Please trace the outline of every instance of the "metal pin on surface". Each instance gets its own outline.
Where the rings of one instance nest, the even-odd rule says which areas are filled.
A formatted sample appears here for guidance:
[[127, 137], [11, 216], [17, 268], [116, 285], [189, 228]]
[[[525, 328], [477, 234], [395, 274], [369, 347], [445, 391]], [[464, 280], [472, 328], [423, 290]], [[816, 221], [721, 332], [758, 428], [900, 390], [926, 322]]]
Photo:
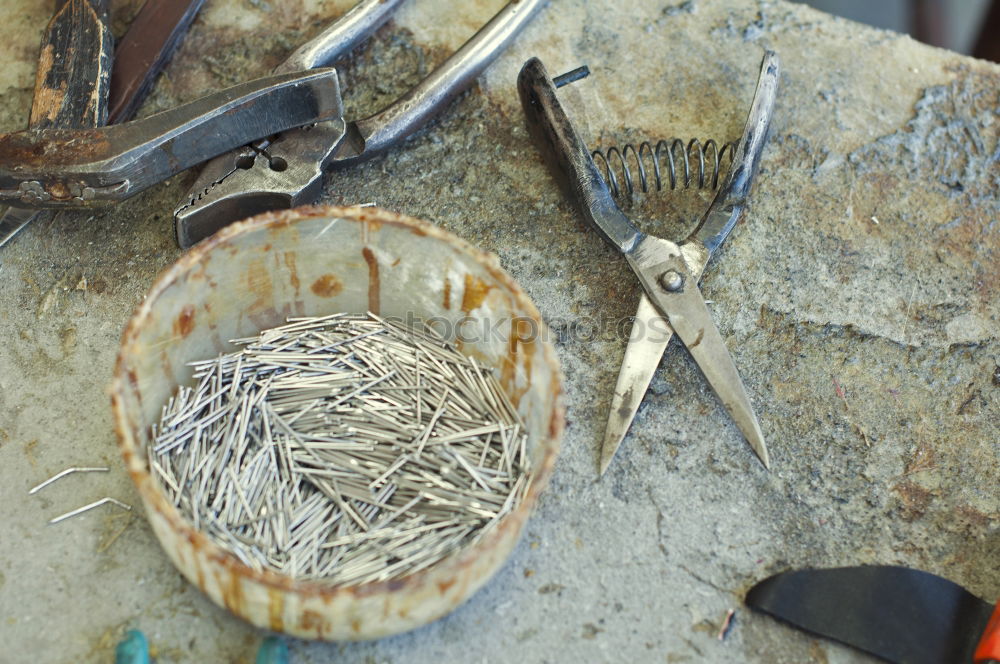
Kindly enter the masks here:
[[582, 66], [560, 75], [553, 78], [553, 82], [556, 88], [559, 88], [582, 79], [590, 75], [589, 67], [584, 65]]
[[74, 473], [101, 472], [109, 472], [109, 467], [70, 467], [58, 473], [29, 490], [29, 495], [33, 494], [45, 487], [66, 476]]
[[106, 497], [51, 519], [48, 524], [54, 524], [86, 512], [107, 503], [112, 503], [128, 511], [132, 510], [131, 506], [116, 499], [110, 497]]

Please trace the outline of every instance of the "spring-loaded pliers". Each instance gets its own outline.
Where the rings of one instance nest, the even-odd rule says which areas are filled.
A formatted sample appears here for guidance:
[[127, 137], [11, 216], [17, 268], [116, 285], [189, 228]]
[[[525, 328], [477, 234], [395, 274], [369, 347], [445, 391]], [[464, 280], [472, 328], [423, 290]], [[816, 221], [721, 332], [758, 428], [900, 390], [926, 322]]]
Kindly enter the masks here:
[[769, 466], [769, 457], [761, 429], [738, 372], [697, 285], [709, 261], [734, 228], [744, 209], [766, 138], [777, 90], [779, 63], [776, 53], [764, 54], [757, 86], [742, 138], [738, 144], [726, 179], [700, 223], [686, 240], [676, 243], [641, 232], [621, 211], [585, 144], [557, 99], [556, 86], [577, 79], [574, 72], [552, 80], [537, 57], [528, 61], [519, 73], [518, 88], [530, 129], [541, 151], [589, 224], [628, 261], [644, 292], [640, 300], [612, 404], [600, 462], [600, 473], [604, 472], [625, 435], [671, 337], [676, 333], [765, 467]]
[[[515, 0], [509, 3], [444, 63], [392, 105], [369, 117], [349, 122], [340, 117], [282, 133], [219, 156], [208, 163], [174, 214], [178, 245], [188, 247], [233, 221], [271, 209], [290, 207], [314, 201], [320, 194], [324, 171], [347, 166], [385, 150], [413, 133], [472, 83], [541, 8], [547, 0]], [[275, 72], [296, 71], [330, 63], [348, 52], [385, 21], [404, 0], [364, 0], [314, 39], [297, 49]]]

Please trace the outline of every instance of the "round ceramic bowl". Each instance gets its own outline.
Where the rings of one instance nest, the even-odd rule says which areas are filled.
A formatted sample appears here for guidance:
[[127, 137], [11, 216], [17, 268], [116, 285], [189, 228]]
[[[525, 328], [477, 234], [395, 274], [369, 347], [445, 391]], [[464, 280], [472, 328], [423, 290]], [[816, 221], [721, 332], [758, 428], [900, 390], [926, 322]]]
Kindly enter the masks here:
[[[261, 215], [232, 225], [187, 252], [159, 278], [124, 330], [111, 389], [113, 415], [124, 461], [140, 495], [153, 530], [176, 567], [215, 602], [257, 626], [300, 637], [333, 640], [373, 639], [416, 628], [447, 614], [481, 587], [507, 558], [553, 468], [564, 424], [560, 370], [536, 307], [493, 257], [425, 222], [373, 208], [314, 207]], [[525, 423], [533, 472], [525, 499], [484, 538], [423, 571], [385, 582], [345, 586], [295, 580], [273, 571], [255, 572], [190, 525], [163, 495], [151, 476], [144, 451], [162, 406], [179, 384], [193, 384], [188, 363], [234, 349], [226, 340], [250, 336], [294, 316], [329, 314], [342, 311], [421, 318], [452, 337], [464, 353], [493, 368]]]

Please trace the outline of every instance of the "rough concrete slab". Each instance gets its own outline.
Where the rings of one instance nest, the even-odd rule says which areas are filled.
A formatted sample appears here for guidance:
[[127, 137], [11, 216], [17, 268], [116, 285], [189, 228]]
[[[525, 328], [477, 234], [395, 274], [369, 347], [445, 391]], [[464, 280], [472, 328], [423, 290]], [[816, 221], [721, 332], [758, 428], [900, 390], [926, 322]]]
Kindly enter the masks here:
[[[453, 615], [409, 635], [363, 644], [292, 643], [295, 662], [865, 662], [865, 657], [793, 631], [741, 609], [741, 596], [754, 581], [791, 566], [902, 563], [947, 576], [988, 599], [999, 596], [1000, 326], [1000, 68], [777, 0], [557, 1], [449, 114], [396, 151], [327, 180], [324, 201], [371, 202], [433, 221], [495, 253], [537, 302], [555, 331], [567, 382], [569, 426], [554, 480], [510, 561], [489, 585]], [[106, 494], [139, 504], [118, 459], [105, 393], [121, 328], [156, 275], [180, 254], [172, 239], [171, 210], [194, 176], [188, 172], [103, 215], [67, 214], [29, 229], [0, 253], [0, 525], [0, 641], [9, 662], [106, 662], [125, 628], [146, 630], [161, 662], [251, 662], [262, 635], [210, 603], [176, 573], [139, 515], [100, 511], [48, 528], [46, 519]], [[553, 73], [587, 63], [594, 75], [564, 90], [563, 99], [595, 147], [648, 137], [738, 137], [763, 47], [777, 49], [785, 63], [778, 106], [750, 210], [702, 284], [750, 392], [772, 451], [773, 471], [764, 472], [682, 348], [670, 348], [629, 435], [605, 478], [596, 481], [597, 448], [623, 348], [621, 337], [591, 333], [633, 313], [638, 289], [622, 262], [585, 227], [554, 185], [527, 135], [513, 85], [521, 62], [538, 54]], [[352, 0], [211, 0], [144, 111], [149, 113], [267, 71], [291, 48], [348, 8]], [[419, 79], [503, 3], [497, 0], [460, 3], [414, 2], [343, 66], [347, 105], [352, 115], [376, 109]], [[0, 130], [20, 129], [29, 111], [37, 42], [49, 8], [33, 0], [3, 2]], [[649, 230], [679, 238], [705, 202], [694, 194], [650, 197], [629, 209]], [[69, 465], [111, 465], [112, 473], [68, 478], [32, 497], [26, 489]], [[737, 609], [734, 627], [723, 642], [715, 637], [728, 607]], [[139, 2], [118, 8], [117, 31]]]

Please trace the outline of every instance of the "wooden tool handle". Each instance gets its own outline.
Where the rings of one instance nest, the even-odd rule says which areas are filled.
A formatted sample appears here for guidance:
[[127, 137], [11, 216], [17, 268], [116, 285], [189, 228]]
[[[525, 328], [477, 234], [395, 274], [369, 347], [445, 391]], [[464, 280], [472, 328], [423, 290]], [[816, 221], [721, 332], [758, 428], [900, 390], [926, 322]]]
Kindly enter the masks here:
[[205, 0], [147, 0], [116, 48], [114, 69], [111, 76], [109, 124], [117, 124], [131, 119], [151, 88], [157, 76], [171, 58], [197, 14]]
[[106, 123], [108, 114], [108, 95], [113, 49], [113, 38], [107, 22], [108, 0], [61, 0], [60, 5], [47, 27], [42, 40], [33, 101], [29, 122], [31, 128], [83, 128], [101, 126]]

